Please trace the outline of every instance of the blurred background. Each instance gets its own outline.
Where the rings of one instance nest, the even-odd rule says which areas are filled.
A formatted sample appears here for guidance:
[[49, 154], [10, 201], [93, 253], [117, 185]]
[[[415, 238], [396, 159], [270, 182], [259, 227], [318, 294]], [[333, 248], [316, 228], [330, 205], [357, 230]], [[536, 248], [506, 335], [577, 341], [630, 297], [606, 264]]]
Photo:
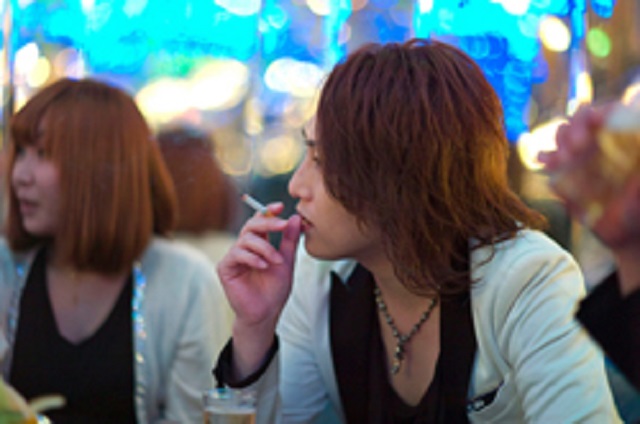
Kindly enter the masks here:
[[[502, 99], [505, 115], [505, 129], [512, 147], [510, 174], [512, 186], [529, 204], [546, 214], [550, 221], [549, 234], [574, 254], [583, 267], [588, 286], [612, 269], [608, 253], [590, 233], [568, 218], [547, 187], [546, 178], [535, 158], [539, 151], [553, 149], [555, 129], [581, 103], [610, 101], [640, 93], [640, 0], [191, 0], [1, 0], [2, 26], [2, 136], [8, 119], [36, 89], [60, 77], [93, 77], [116, 84], [132, 94], [155, 132], [168, 125], [186, 124], [206, 134], [224, 173], [232, 180], [238, 193], [249, 192], [264, 202], [283, 200], [290, 212], [294, 204], [285, 191], [288, 179], [304, 152], [299, 129], [313, 113], [318, 90], [330, 68], [348, 52], [367, 42], [404, 41], [413, 36], [438, 38], [461, 47], [477, 61]], [[640, 418], [640, 403], [636, 392], [619, 389], [617, 397], [622, 412], [631, 422]], [[242, 206], [235, 222], [236, 229], [251, 211]]]
[[[38, 88], [62, 76], [81, 77], [90, 76], [111, 82], [132, 93], [153, 129], [182, 122], [208, 133], [223, 171], [234, 180], [239, 192], [250, 192], [263, 201], [284, 200], [289, 208], [293, 206], [285, 190], [288, 177], [304, 153], [299, 130], [313, 112], [316, 95], [325, 75], [346, 53], [367, 42], [402, 41], [414, 36], [437, 38], [459, 46], [477, 60], [503, 101], [506, 131], [513, 150], [510, 173], [513, 187], [533, 206], [547, 214], [551, 223], [550, 234], [584, 263], [589, 282], [610, 266], [606, 255], [581, 227], [571, 222], [546, 187], [546, 179], [535, 159], [538, 151], [553, 148], [555, 128], [582, 102], [603, 102], [639, 91], [640, 37], [640, 4], [638, 0], [156, 0], [2, 0], [2, 100], [3, 128], [9, 116]], [[240, 208], [237, 226], [250, 211]]]

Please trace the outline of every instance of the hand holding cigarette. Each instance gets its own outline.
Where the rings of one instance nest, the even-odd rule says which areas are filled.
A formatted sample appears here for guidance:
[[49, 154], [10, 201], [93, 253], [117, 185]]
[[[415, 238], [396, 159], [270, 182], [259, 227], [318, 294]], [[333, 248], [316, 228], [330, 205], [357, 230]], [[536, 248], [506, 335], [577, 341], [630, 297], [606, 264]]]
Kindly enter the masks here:
[[[230, 304], [236, 315], [233, 331], [233, 361], [236, 377], [241, 379], [249, 375], [259, 367], [274, 338], [276, 323], [291, 291], [292, 280], [296, 251], [301, 231], [301, 217], [295, 214], [287, 219], [278, 217], [285, 205], [281, 204], [271, 204], [267, 207], [245, 193], [241, 200], [259, 213], [247, 220], [240, 232], [237, 241], [217, 266], [218, 274]], [[271, 244], [268, 237], [270, 233], [281, 233], [282, 237], [278, 247]]]

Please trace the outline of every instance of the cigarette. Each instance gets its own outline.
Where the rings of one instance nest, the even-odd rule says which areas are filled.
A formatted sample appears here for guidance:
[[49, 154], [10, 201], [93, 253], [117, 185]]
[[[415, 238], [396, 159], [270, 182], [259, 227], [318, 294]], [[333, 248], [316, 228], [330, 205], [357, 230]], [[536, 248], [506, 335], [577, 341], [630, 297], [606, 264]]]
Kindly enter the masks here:
[[253, 209], [258, 212], [265, 216], [270, 217], [274, 215], [267, 209], [267, 207], [248, 194], [243, 194], [241, 198], [244, 203], [245, 203]]

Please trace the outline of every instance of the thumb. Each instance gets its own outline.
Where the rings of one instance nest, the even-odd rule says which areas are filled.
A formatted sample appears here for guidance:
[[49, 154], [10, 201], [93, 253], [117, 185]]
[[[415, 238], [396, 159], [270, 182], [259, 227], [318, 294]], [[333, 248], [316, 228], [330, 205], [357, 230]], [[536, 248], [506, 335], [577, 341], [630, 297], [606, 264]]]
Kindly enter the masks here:
[[283, 232], [279, 250], [286, 263], [292, 263], [295, 256], [301, 233], [301, 219], [299, 215], [294, 215], [289, 218], [289, 220]]

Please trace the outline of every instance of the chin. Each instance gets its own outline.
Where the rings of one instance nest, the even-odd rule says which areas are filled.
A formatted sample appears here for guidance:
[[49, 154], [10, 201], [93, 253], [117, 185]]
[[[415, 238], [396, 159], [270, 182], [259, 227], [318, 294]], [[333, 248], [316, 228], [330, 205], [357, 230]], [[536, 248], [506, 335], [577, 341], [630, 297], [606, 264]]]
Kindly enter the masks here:
[[52, 232], [47, 230], [47, 229], [42, 226], [34, 224], [28, 225], [30, 224], [24, 223], [26, 224], [23, 224], [25, 231], [30, 235], [36, 237], [50, 237], [52, 234]]
[[322, 246], [317, 243], [313, 243], [307, 236], [304, 240], [304, 245], [306, 250], [309, 255], [317, 259], [324, 260], [337, 260], [344, 259], [348, 255], [342, 255], [338, 253], [338, 251], [327, 246]]

